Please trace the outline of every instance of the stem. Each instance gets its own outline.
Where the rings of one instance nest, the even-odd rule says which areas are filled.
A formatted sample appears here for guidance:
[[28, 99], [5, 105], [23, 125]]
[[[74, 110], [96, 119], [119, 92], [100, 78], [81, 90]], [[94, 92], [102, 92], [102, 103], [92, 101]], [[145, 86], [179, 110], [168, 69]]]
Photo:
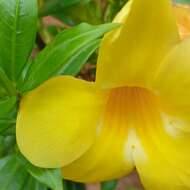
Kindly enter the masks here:
[[3, 70], [0, 68], [0, 82], [1, 84], [7, 92], [9, 96], [16, 96], [17, 94], [16, 88], [15, 88], [13, 84], [9, 79]]

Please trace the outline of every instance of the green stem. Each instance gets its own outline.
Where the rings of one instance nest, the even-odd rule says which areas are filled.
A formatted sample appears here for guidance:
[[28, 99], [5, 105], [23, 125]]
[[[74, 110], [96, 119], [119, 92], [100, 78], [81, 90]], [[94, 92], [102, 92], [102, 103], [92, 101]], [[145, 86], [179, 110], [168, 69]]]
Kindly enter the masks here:
[[17, 94], [16, 88], [15, 88], [13, 84], [9, 79], [3, 70], [0, 68], [0, 82], [1, 84], [7, 92], [9, 96], [16, 96]]

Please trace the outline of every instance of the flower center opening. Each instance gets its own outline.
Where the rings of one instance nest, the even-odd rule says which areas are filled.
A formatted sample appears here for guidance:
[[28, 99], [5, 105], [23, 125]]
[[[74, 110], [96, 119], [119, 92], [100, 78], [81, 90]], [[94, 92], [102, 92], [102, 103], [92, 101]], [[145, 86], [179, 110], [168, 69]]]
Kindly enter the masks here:
[[144, 88], [136, 87], [119, 87], [121, 88], [116, 88], [112, 90], [111, 90], [109, 98], [107, 104], [107, 108], [106, 113], [110, 115], [113, 121], [114, 118], [123, 122], [127, 122], [127, 123], [132, 125], [137, 122], [138, 119], [142, 119], [149, 116], [150, 117], [157, 111], [159, 107], [159, 103], [158, 99], [153, 93], [148, 90]]
[[155, 128], [160, 127], [160, 115], [159, 98], [150, 91], [146, 89], [138, 87], [122, 87], [116, 88], [111, 90], [109, 96], [106, 107], [105, 113], [103, 119], [103, 124], [101, 129], [101, 133], [103, 138], [108, 138], [104, 141], [110, 143], [112, 147], [118, 147], [115, 149], [121, 150], [121, 154], [125, 155], [128, 162], [134, 162], [133, 156], [135, 152], [141, 155], [143, 155], [141, 147], [143, 138], [151, 131], [155, 131]]
[[121, 88], [116, 88], [111, 90], [106, 107], [105, 116], [104, 118], [106, 119], [107, 126], [111, 127], [112, 126], [118, 128], [123, 128], [128, 129], [130, 128], [135, 129], [147, 124], [155, 119], [159, 121], [160, 119], [160, 105], [159, 98], [147, 89], [138, 87], [119, 87]]
[[179, 137], [187, 132], [190, 132], [189, 128], [187, 128], [188, 124], [186, 120], [182, 117], [178, 117], [169, 110], [165, 102], [162, 101], [159, 97], [149, 90], [144, 88], [136, 87], [122, 87], [116, 88], [111, 90], [109, 97], [107, 102], [106, 109], [104, 116], [104, 120], [107, 128], [115, 128], [120, 134], [128, 136], [131, 131], [138, 135], [146, 134], [146, 136], [148, 132], [153, 132], [158, 131], [166, 133], [171, 136]]

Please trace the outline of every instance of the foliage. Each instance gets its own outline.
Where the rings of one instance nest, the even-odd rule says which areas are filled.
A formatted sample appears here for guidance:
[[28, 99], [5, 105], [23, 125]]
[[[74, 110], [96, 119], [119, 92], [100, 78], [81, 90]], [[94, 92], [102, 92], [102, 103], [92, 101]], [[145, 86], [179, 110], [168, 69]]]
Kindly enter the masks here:
[[175, 3], [190, 4], [190, 0], [174, 0]]
[[68, 30], [65, 30], [58, 35], [57, 36], [54, 41], [38, 54], [36, 58], [30, 65], [24, 78], [20, 88], [23, 92], [24, 91], [30, 90], [37, 86], [49, 78], [53, 76], [64, 74], [67, 75], [76, 75], [81, 69], [83, 65], [98, 46], [100, 41], [99, 39], [103, 34], [118, 25], [113, 24], [106, 24], [99, 26], [93, 26], [86, 24], [82, 24]]
[[[46, 0], [41, 5], [41, 7], [39, 11], [40, 18], [40, 28], [39, 33], [44, 42], [47, 43], [53, 39], [56, 33], [66, 27], [66, 28], [74, 25], [79, 24], [82, 22], [87, 22], [87, 23], [95, 25], [104, 23], [111, 22], [117, 13], [123, 6], [127, 1], [128, 0], [85, 0], [79, 1], [75, 0], [71, 1], [68, 1], [70, 6], [68, 6], [68, 2], [66, 5], [63, 0]], [[50, 15], [54, 17], [58, 21], [63, 24], [53, 24], [50, 26], [44, 26], [43, 21], [43, 17], [49, 15]]]
[[104, 190], [113, 190], [117, 187], [118, 181], [117, 180], [113, 180], [113, 181], [102, 182], [101, 185], [101, 189]]
[[[84, 184], [75, 183], [70, 181], [62, 180], [61, 172], [61, 168], [53, 169], [44, 169], [34, 166], [23, 157], [17, 148], [15, 130], [16, 118], [20, 101], [24, 93], [36, 87], [46, 80], [54, 76], [67, 74], [76, 75], [81, 69], [91, 55], [98, 47], [102, 36], [119, 25], [107, 24], [94, 26], [84, 23], [68, 29], [61, 28], [62, 30], [49, 45], [39, 52], [32, 53], [32, 49], [39, 49], [40, 44], [35, 42], [37, 31], [37, 24], [41, 18], [38, 20], [37, 13], [38, 7], [37, 0], [2, 0], [0, 3], [0, 85], [0, 178], [1, 190], [48, 190], [48, 188], [55, 190], [64, 190], [85, 189]], [[65, 8], [81, 3], [85, 5], [90, 1], [80, 1], [76, 0], [70, 1], [65, 0], [57, 1], [47, 1], [41, 12], [54, 13]]]
[[[102, 36], [106, 33], [119, 26], [116, 24], [109, 24], [118, 12], [128, 0], [1, 0], [0, 3], [0, 102], [0, 190], [7, 190], [86, 190], [85, 184], [75, 182], [62, 179], [60, 168], [50, 169], [45, 169], [34, 166], [22, 156], [17, 147], [15, 130], [16, 126], [16, 119], [20, 101], [25, 93], [37, 87], [45, 81], [52, 77], [59, 75], [71, 75], [75, 76], [79, 74], [86, 63], [88, 62], [92, 65], [96, 64], [97, 53], [96, 52], [100, 44]], [[101, 190], [115, 190], [118, 185], [118, 180], [114, 180], [101, 183]], [[174, 0], [175, 3], [179, 3], [190, 4], [190, 0]], [[127, 190], [137, 190], [137, 188], [132, 187], [128, 187]], [[96, 72], [93, 66], [91, 72]], [[47, 24], [44, 19], [49, 19]]]

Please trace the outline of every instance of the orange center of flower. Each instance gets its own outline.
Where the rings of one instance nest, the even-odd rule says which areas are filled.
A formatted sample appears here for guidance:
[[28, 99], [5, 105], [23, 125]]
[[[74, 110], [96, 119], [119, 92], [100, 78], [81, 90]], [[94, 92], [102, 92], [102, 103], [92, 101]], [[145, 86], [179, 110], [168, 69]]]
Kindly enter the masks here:
[[107, 108], [106, 112], [112, 117], [112, 119], [115, 117], [119, 118], [124, 121], [128, 120], [127, 123], [131, 120], [132, 121], [136, 120], [138, 118], [147, 113], [147, 110], [150, 110], [151, 107], [155, 109], [158, 105], [156, 105], [158, 102], [158, 98], [152, 93], [148, 90], [144, 88], [136, 87], [122, 87], [114, 89], [113, 89], [110, 94], [108, 101]]
[[127, 139], [126, 136], [128, 136], [131, 130], [134, 131], [134, 130], [139, 132], [139, 130], [145, 131], [145, 128], [150, 126], [155, 120], [159, 120], [160, 123], [160, 119], [159, 115], [160, 113], [159, 100], [153, 93], [148, 90], [144, 88], [136, 87], [119, 87], [121, 88], [116, 88], [112, 90], [111, 91], [108, 100], [105, 112], [103, 122], [104, 120], [104, 127], [105, 133], [111, 130], [115, 130], [117, 134], [121, 135], [121, 139]]

